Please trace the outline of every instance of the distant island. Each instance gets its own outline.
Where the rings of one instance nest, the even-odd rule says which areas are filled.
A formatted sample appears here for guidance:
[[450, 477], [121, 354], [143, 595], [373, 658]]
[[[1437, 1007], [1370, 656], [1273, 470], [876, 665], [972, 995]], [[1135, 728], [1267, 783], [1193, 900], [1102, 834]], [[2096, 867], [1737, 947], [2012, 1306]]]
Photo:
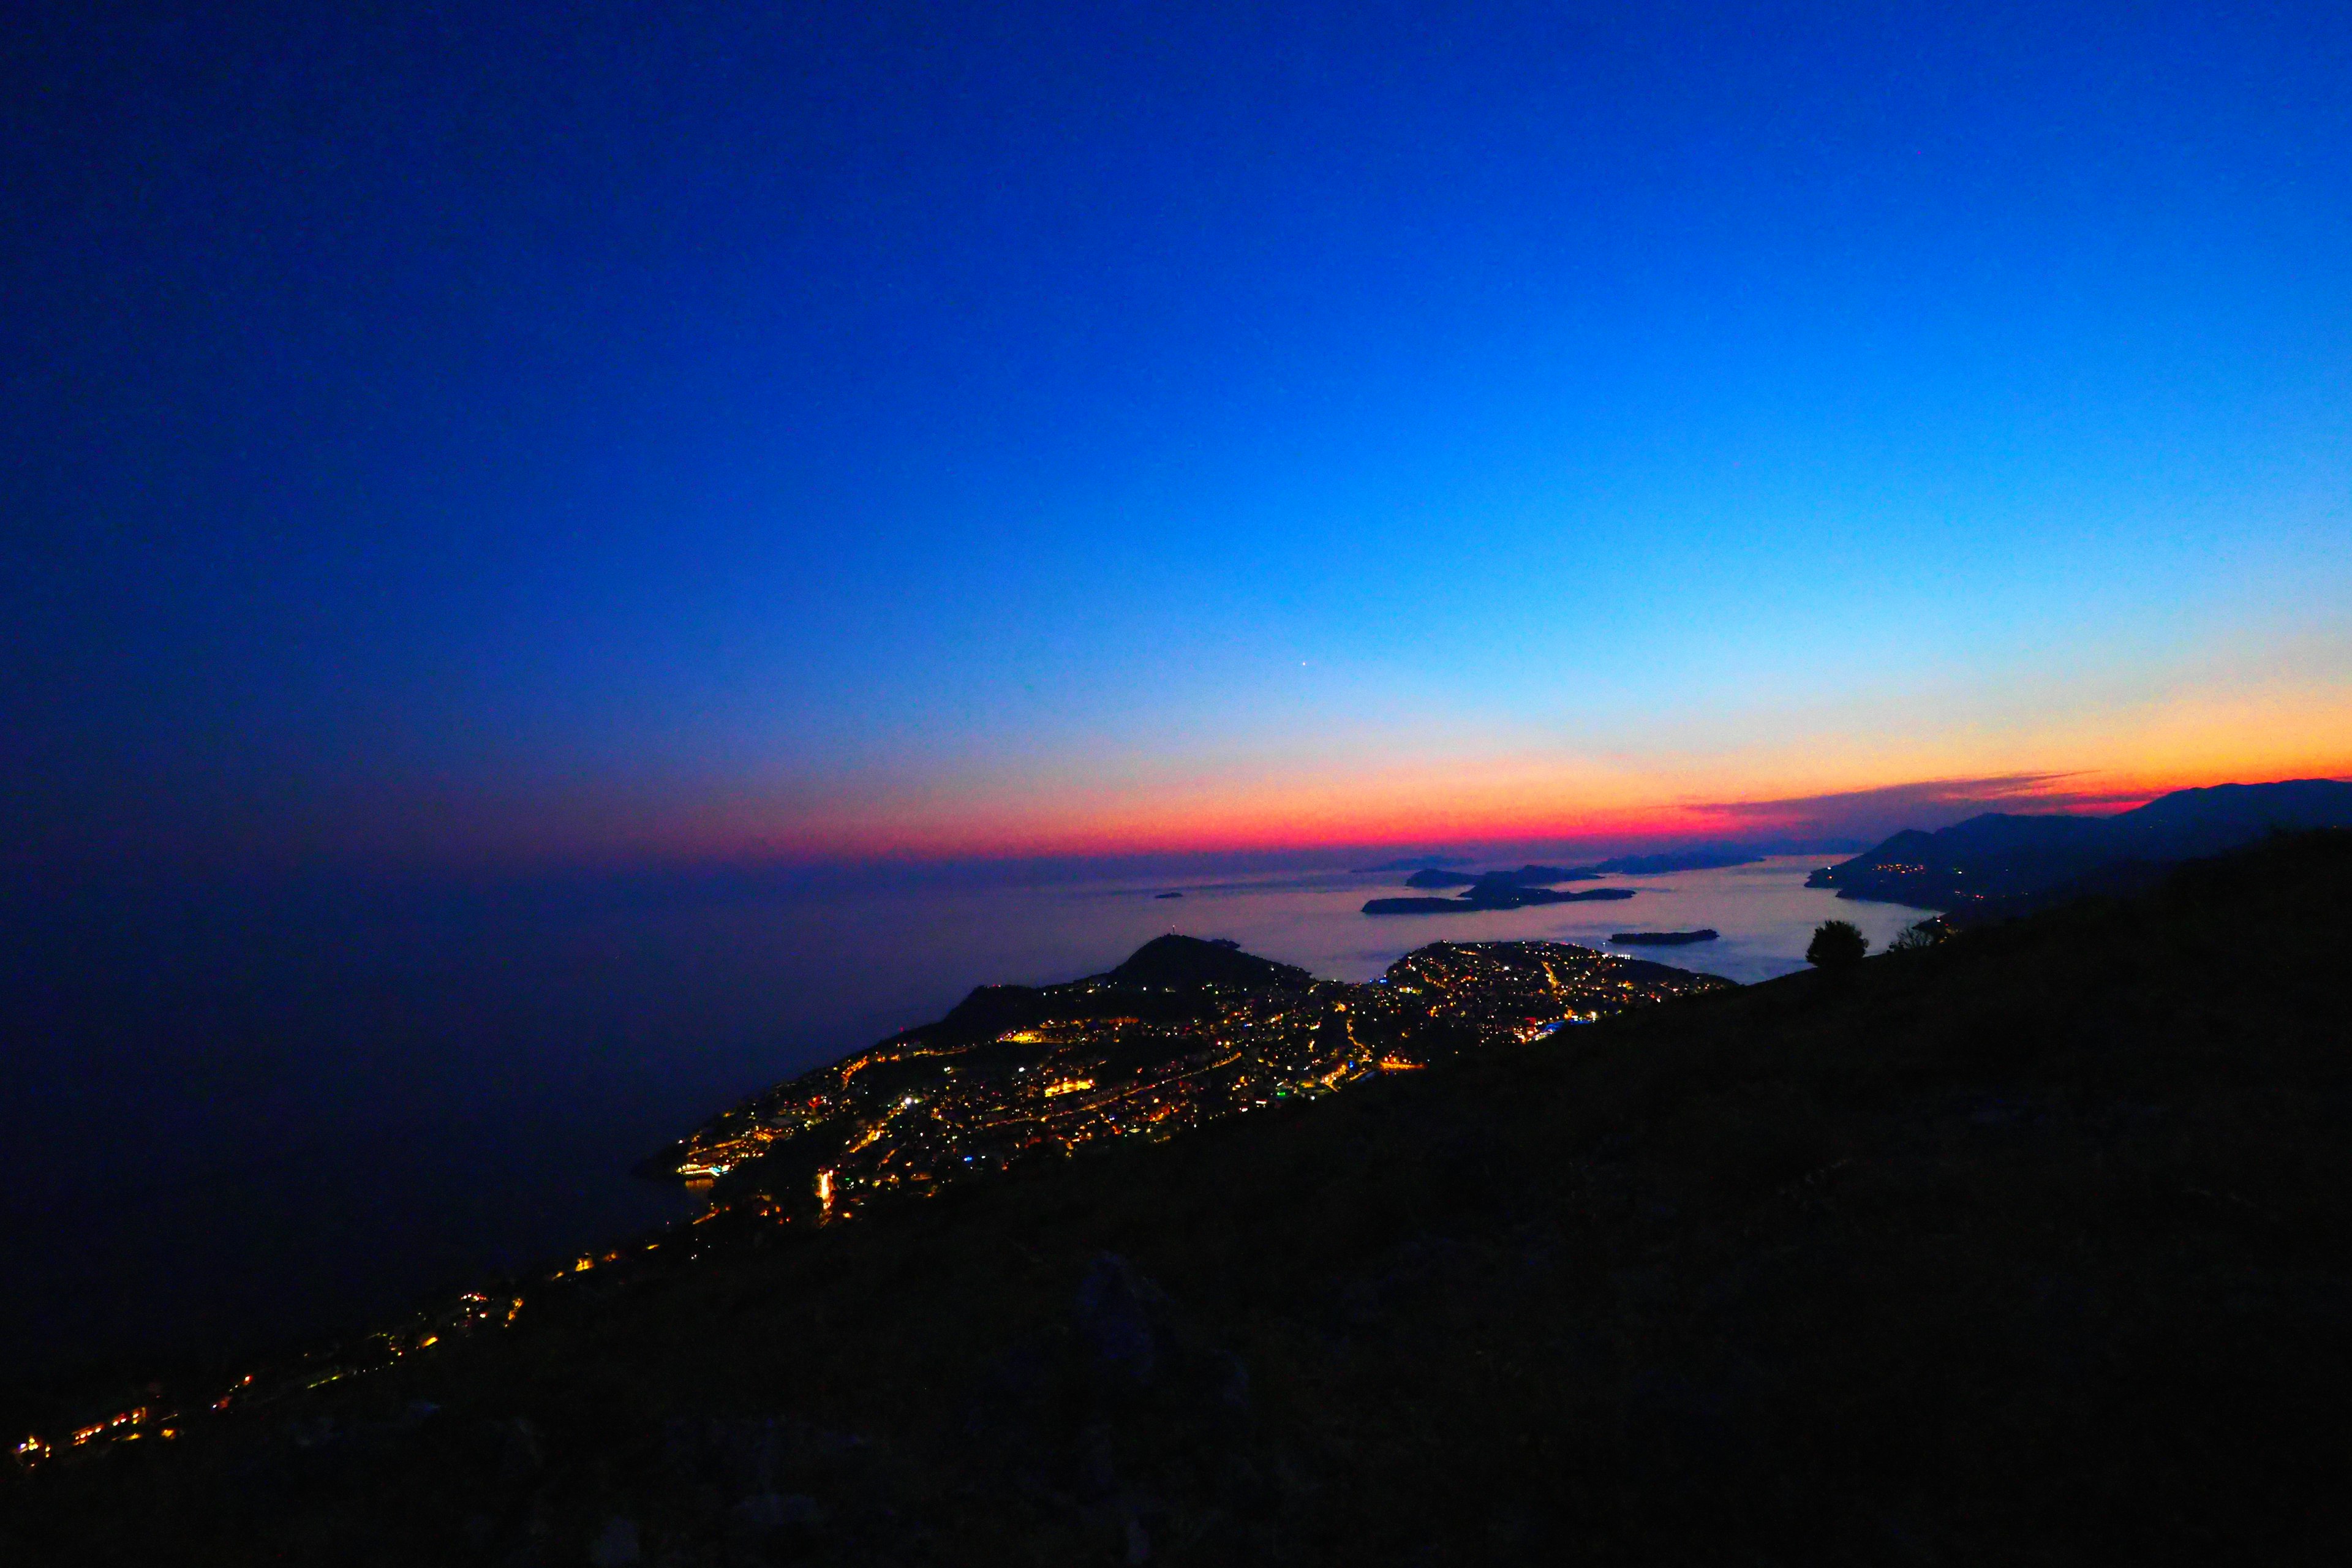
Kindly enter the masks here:
[[1609, 939], [1611, 942], [1622, 945], [1681, 945], [1718, 940], [1719, 932], [1710, 927], [1696, 930], [1671, 931], [1624, 931], [1613, 933]]
[[[1597, 879], [1609, 875], [1657, 875], [1691, 870], [1717, 868], [1757, 863], [1763, 858], [1751, 850], [1730, 847], [1704, 847], [1682, 850], [1620, 856], [1573, 868], [1532, 864], [1515, 868], [1472, 873], [1423, 861], [1406, 880], [1406, 886], [1425, 889], [1495, 886], [1548, 886], [1569, 881]], [[1406, 869], [1406, 864], [1401, 862], [1379, 869]]]
[[1154, 895], [1156, 900], [1177, 900], [1184, 897], [1183, 892], [1171, 890], [1159, 893]]
[[2274, 832], [2352, 826], [2352, 782], [2309, 780], [2262, 784], [2229, 784], [2179, 791], [2113, 816], [1988, 813], [1934, 832], [1906, 829], [1854, 858], [1811, 872], [1806, 886], [1834, 889], [1843, 899], [1891, 902], [1957, 913], [1970, 919], [1999, 919], [2090, 893], [2127, 894], [2151, 887], [2179, 862], [2244, 847]]
[[1570, 891], [1481, 880], [1454, 898], [1428, 897], [1397, 897], [1369, 900], [1362, 908], [1363, 914], [1376, 916], [1427, 914], [1517, 909], [1528, 906], [1584, 901], [1622, 900], [1635, 896], [1635, 889], [1605, 888]]
[[1416, 888], [1541, 886], [1570, 880], [1597, 879], [1602, 872], [1591, 868], [1570, 868], [1530, 864], [1513, 870], [1496, 870], [1475, 874], [1436, 868], [1421, 869], [1406, 879], [1406, 885]]

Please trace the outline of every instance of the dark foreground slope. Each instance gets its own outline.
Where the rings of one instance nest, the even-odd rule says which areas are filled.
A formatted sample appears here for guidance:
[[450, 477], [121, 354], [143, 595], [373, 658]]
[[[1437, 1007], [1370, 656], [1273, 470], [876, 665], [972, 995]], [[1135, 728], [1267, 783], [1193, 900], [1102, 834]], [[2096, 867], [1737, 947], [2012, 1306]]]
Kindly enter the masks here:
[[382, 1563], [1481, 1563], [1507, 1561], [1959, 1563], [2317, 1558], [2348, 1539], [2342, 1461], [2352, 1442], [2352, 1039], [2344, 981], [2352, 837], [2284, 840], [2126, 902], [2084, 903], [1859, 965], [1678, 1003], [1378, 1084], [1299, 1113], [1253, 1116], [709, 1258], [598, 1298], [588, 1291], [360, 1388], [277, 1409], [186, 1450], [54, 1469], [12, 1488], [6, 1528], [23, 1560]]

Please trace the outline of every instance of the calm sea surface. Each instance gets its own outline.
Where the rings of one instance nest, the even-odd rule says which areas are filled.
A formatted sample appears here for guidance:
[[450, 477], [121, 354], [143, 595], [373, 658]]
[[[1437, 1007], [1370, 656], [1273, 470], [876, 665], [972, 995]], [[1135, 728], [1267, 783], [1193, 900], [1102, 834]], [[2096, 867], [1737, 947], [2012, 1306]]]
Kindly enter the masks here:
[[1789, 858], [1728, 869], [1610, 880], [1641, 889], [1630, 901], [1427, 917], [1364, 917], [1365, 898], [1402, 891], [1401, 875], [1268, 874], [1192, 881], [1118, 879], [964, 885], [914, 881], [578, 883], [397, 892], [353, 887], [16, 894], [5, 905], [5, 1077], [0, 1126], [13, 1165], [0, 1205], [0, 1382], [55, 1377], [78, 1365], [274, 1344], [398, 1310], [420, 1297], [684, 1213], [684, 1194], [627, 1176], [632, 1163], [734, 1097], [941, 1014], [975, 984], [1055, 982], [1105, 969], [1164, 931], [1222, 938], [1332, 978], [1368, 980], [1409, 949], [1433, 941], [1547, 938], [1597, 944], [1614, 930], [1716, 927], [1722, 941], [1641, 955], [1751, 982], [1798, 968], [1809, 932], [1823, 918], [1852, 919], [1880, 946], [1920, 912], [1834, 899], [1801, 886], [1811, 860]]

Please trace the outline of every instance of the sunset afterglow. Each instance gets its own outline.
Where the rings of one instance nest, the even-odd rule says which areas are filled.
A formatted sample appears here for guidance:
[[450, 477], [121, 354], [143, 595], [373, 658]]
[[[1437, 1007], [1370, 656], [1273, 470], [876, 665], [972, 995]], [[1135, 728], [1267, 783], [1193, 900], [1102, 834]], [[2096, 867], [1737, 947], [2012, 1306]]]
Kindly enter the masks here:
[[[1899, 823], [1872, 802], [2049, 808], [2134, 802], [2175, 786], [2352, 772], [2351, 186], [2338, 81], [2312, 17], [1939, 12], [1891, 30], [1828, 10], [1574, 19], [1544, 7], [1420, 21], [1097, 16], [1068, 26], [1024, 8], [956, 10], [921, 48], [823, 8], [776, 32], [677, 17], [650, 56], [617, 18], [533, 40], [457, 16], [413, 35], [356, 20], [298, 45], [256, 20], [58, 60], [58, 81], [142, 79], [142, 113], [94, 117], [17, 263], [18, 388], [10, 624], [35, 657], [15, 688], [16, 859], [423, 867], [889, 859], [1872, 834]], [[324, 119], [252, 104], [238, 61], [293, 47], [310, 64], [285, 81], [370, 80]]]

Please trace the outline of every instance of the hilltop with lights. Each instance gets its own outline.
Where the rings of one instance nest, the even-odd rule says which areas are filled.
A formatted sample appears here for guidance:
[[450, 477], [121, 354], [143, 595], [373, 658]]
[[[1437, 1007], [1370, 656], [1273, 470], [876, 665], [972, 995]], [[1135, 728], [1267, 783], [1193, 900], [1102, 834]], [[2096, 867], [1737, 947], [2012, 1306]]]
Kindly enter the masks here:
[[1530, 1040], [1635, 1006], [1726, 987], [1718, 978], [1555, 942], [1438, 943], [1412, 952], [1370, 985], [1321, 981], [1297, 968], [1241, 952], [1234, 943], [1171, 934], [1154, 940], [1110, 972], [1055, 986], [982, 986], [946, 1016], [768, 1090], [712, 1119], [642, 1171], [710, 1189], [718, 1204], [757, 1202], [772, 1213], [845, 1218], [878, 1194], [934, 1192], [942, 1184], [1120, 1138], [1162, 1139], [1217, 1119], [1323, 1096], [1379, 1074], [1414, 1071], [1478, 1047]]

